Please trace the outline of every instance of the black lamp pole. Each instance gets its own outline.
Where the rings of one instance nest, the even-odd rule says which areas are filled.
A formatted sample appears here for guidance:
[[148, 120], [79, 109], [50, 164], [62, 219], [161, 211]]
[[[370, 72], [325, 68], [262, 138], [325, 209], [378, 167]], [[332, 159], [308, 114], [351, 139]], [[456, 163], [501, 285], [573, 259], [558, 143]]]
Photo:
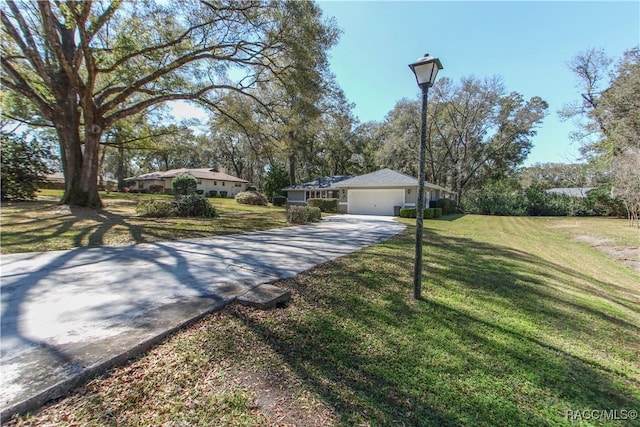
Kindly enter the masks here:
[[422, 249], [423, 223], [425, 204], [425, 196], [424, 192], [425, 182], [426, 134], [426, 128], [428, 93], [429, 84], [422, 84], [420, 87], [422, 91], [421, 126], [420, 137], [419, 160], [418, 188], [416, 218], [416, 238], [415, 249], [414, 272], [414, 299], [421, 299], [422, 271]]
[[422, 299], [421, 291], [422, 285], [422, 249], [423, 223], [425, 204], [425, 196], [424, 192], [425, 182], [426, 133], [428, 90], [433, 84], [439, 70], [443, 68], [439, 59], [425, 54], [424, 57], [420, 58], [415, 63], [408, 65], [414, 73], [418, 84], [422, 92], [421, 128], [420, 137], [419, 160], [418, 193], [416, 207], [416, 235], [415, 250], [414, 273], [414, 299]]

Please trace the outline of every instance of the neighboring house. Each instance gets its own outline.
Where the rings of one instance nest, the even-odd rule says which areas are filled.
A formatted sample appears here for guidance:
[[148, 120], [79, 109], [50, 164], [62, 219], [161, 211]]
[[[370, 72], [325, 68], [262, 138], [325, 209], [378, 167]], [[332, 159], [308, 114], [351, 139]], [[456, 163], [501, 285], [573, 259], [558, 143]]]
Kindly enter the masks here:
[[167, 194], [172, 193], [172, 182], [175, 177], [180, 174], [188, 174], [197, 179], [197, 189], [202, 191], [205, 196], [214, 195], [218, 197], [235, 197], [235, 195], [246, 190], [248, 181], [229, 175], [225, 172], [207, 168], [196, 168], [194, 169], [184, 168], [160, 172], [153, 172], [126, 179], [135, 181], [135, 185], [131, 191], [148, 192], [155, 192], [159, 190]]
[[586, 198], [588, 192], [595, 189], [597, 187], [573, 187], [569, 188], [554, 188], [546, 190], [546, 194], [557, 194], [566, 195], [571, 197], [582, 198]]
[[45, 175], [44, 180], [39, 183], [39, 188], [54, 189], [65, 189], [65, 178], [63, 172], [55, 172], [50, 174]]
[[287, 192], [287, 200], [290, 205], [305, 205], [307, 200], [311, 198], [339, 198], [339, 189], [335, 187], [335, 184], [339, 182], [353, 177], [355, 175], [337, 175], [333, 176], [327, 176], [319, 178], [313, 181], [287, 187], [282, 190]]
[[[397, 211], [397, 207], [415, 207], [417, 200], [418, 179], [389, 169], [383, 169], [375, 172], [363, 175], [335, 180], [325, 188], [311, 185], [321, 180], [285, 188], [289, 195], [289, 203], [297, 204], [304, 203], [308, 197], [300, 201], [300, 192], [303, 191], [307, 195], [320, 193], [321, 198], [325, 190], [328, 197], [334, 197], [339, 199], [339, 211], [345, 213], [371, 215], [394, 215]], [[456, 194], [444, 188], [431, 183], [425, 182], [425, 198], [427, 206], [429, 201], [433, 201], [443, 198], [453, 198]], [[306, 186], [308, 188], [297, 188]]]
[[[40, 188], [53, 189], [65, 189], [65, 178], [63, 172], [55, 172], [50, 174], [45, 175], [45, 179], [39, 183]], [[117, 185], [117, 181], [115, 178], [108, 176], [98, 176], [98, 189], [103, 190], [112, 191]]]

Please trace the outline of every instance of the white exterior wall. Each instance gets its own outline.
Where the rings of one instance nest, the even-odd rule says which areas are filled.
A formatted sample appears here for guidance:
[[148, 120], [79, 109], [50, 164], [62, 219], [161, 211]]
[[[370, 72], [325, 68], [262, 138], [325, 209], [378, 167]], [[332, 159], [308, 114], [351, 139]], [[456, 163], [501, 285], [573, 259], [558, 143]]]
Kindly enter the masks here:
[[[232, 198], [240, 192], [246, 191], [247, 184], [239, 182], [231, 181], [213, 180], [196, 178], [198, 190], [202, 190], [204, 196], [208, 196], [209, 191], [217, 191], [216, 197], [221, 197], [220, 192], [225, 190], [227, 193], [226, 198]], [[164, 181], [165, 190], [172, 191], [172, 184], [173, 178], [165, 178]]]
[[217, 191], [217, 197], [221, 197], [220, 192], [225, 190], [227, 193], [227, 198], [232, 198], [236, 196], [240, 192], [246, 191], [247, 184], [238, 182], [230, 181], [218, 181], [203, 179], [202, 180], [198, 179], [198, 187], [196, 188], [203, 190], [206, 197], [210, 191]]

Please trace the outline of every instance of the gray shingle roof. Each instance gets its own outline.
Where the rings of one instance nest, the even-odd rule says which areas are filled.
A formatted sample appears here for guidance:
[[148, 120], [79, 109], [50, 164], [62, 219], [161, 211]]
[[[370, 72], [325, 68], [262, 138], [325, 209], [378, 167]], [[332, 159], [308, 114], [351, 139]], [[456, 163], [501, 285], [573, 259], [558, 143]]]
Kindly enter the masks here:
[[[418, 182], [417, 178], [385, 168], [381, 170], [342, 181], [335, 186], [339, 188], [345, 187], [354, 188], [358, 187], [363, 188], [397, 187], [417, 186]], [[435, 189], [447, 191], [446, 189], [437, 185], [425, 181], [425, 187]]]
[[186, 173], [200, 179], [219, 180], [224, 181], [248, 183], [248, 181], [221, 172], [217, 172], [213, 169], [203, 168], [183, 168], [179, 169], [174, 169], [167, 171], [154, 172], [140, 175], [135, 177], [127, 178], [129, 179], [141, 181], [146, 180], [161, 180], [165, 178], [172, 178], [182, 173]]
[[570, 188], [552, 188], [545, 191], [549, 194], [561, 194], [573, 197], [583, 198], [587, 197], [587, 193], [597, 187], [572, 187]]
[[383, 187], [406, 186], [413, 186], [418, 184], [417, 179], [401, 173], [396, 172], [387, 168], [378, 171], [363, 175], [357, 176], [339, 183], [336, 187]]

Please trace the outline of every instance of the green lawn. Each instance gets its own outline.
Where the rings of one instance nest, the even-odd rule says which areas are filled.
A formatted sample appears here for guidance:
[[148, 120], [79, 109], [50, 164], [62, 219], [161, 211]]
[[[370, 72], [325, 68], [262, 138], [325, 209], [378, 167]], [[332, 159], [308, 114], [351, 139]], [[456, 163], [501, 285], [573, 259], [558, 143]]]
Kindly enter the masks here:
[[59, 206], [57, 202], [62, 194], [60, 190], [40, 190], [38, 201], [17, 203], [3, 203], [0, 218], [2, 223], [1, 244], [1, 253], [12, 253], [68, 249], [85, 246], [116, 246], [238, 233], [283, 227], [287, 226], [284, 207], [239, 205], [234, 199], [210, 198], [210, 202], [219, 212], [220, 216], [212, 219], [192, 218], [143, 218], [135, 216], [135, 208], [138, 200], [152, 198], [172, 198], [170, 196], [143, 194], [113, 193], [100, 193], [105, 208], [98, 211], [90, 209], [64, 206]]
[[[82, 425], [218, 425], [463, 426], [640, 425], [637, 419], [611, 421], [600, 419], [567, 420], [567, 411], [593, 418], [602, 410], [615, 410], [618, 417], [640, 408], [640, 273], [587, 244], [579, 242], [565, 228], [581, 219], [558, 219], [464, 216], [454, 220], [425, 221], [423, 302], [412, 299], [413, 223], [407, 219], [408, 230], [385, 242], [315, 268], [277, 285], [292, 290], [292, 302], [285, 308], [265, 312], [236, 305], [207, 317], [106, 378], [96, 379], [67, 398], [15, 424]], [[610, 233], [638, 237], [638, 230], [609, 218], [597, 223]]]

